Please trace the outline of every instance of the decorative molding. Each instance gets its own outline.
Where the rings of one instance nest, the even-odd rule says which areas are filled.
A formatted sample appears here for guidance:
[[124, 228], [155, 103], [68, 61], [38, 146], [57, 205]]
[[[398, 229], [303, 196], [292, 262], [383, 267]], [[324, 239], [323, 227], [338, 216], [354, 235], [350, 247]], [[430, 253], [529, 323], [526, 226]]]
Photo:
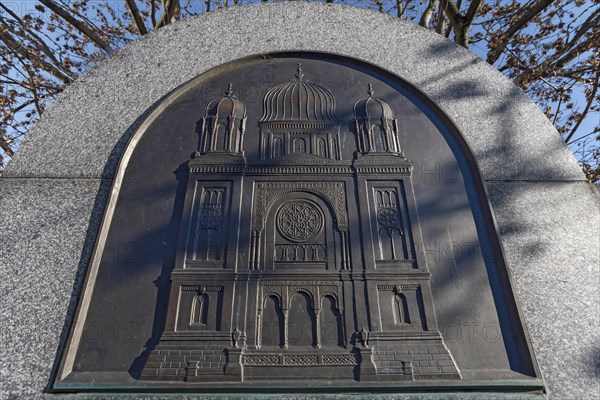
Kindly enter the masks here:
[[286, 165], [282, 162], [283, 165], [272, 166], [268, 165], [253, 166], [249, 166], [244, 169], [245, 174], [262, 175], [283, 175], [290, 174], [288, 175], [305, 174], [328, 175], [333, 174], [346, 174], [350, 175], [353, 171], [350, 166], [335, 166], [313, 165]]
[[348, 228], [348, 219], [346, 210], [345, 187], [344, 182], [257, 182], [255, 194], [255, 212], [253, 220], [253, 230], [260, 231], [264, 230], [266, 216], [275, 202], [283, 196], [289, 193], [296, 192], [305, 192], [314, 194], [325, 200], [334, 212], [337, 225], [340, 231], [346, 231]]
[[299, 355], [283, 355], [283, 361], [284, 365], [318, 365], [318, 356], [315, 354], [301, 354]]
[[418, 284], [399, 284], [400, 290], [416, 290], [421, 286]]
[[261, 284], [261, 301], [259, 305], [261, 310], [267, 296], [276, 295], [282, 302], [281, 307], [287, 309], [289, 305], [290, 298], [297, 292], [304, 292], [308, 294], [311, 299], [314, 310], [320, 309], [320, 304], [323, 298], [328, 295], [334, 297], [338, 311], [343, 312], [342, 292], [340, 282], [313, 281], [284, 281], [266, 281]]
[[324, 219], [322, 214], [319, 208], [311, 202], [303, 200], [297, 200], [285, 204], [279, 211], [277, 218], [277, 228], [284, 237], [292, 242], [303, 243], [310, 241], [322, 231]]
[[182, 291], [194, 291], [202, 293], [209, 292], [218, 292], [223, 291], [223, 286], [212, 286], [192, 285], [183, 285], [180, 287]]
[[302, 366], [325, 365], [358, 365], [357, 355], [353, 354], [252, 354], [243, 356], [243, 364], [247, 366]]
[[377, 215], [377, 220], [382, 227], [387, 228], [399, 228], [401, 220], [398, 211], [395, 209], [386, 207], [378, 210]]
[[324, 354], [322, 357], [322, 365], [356, 365], [358, 364], [357, 360], [356, 355], [352, 354]]
[[279, 365], [279, 355], [246, 355], [243, 357], [245, 365], [257, 366], [270, 365]]
[[237, 165], [193, 165], [188, 167], [191, 173], [222, 174], [242, 174], [245, 170], [243, 166]]
[[405, 166], [403, 167], [399, 166], [393, 167], [395, 166], [378, 166], [372, 165], [374, 166], [355, 166], [354, 168], [357, 173], [368, 174], [394, 174], [411, 175], [413, 167], [409, 166]]

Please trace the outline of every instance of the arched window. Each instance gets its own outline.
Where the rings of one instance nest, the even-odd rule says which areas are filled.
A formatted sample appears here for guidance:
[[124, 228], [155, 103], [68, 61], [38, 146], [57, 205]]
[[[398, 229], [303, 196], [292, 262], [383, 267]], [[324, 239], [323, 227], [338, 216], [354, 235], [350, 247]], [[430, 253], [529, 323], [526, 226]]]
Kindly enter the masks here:
[[208, 313], [209, 299], [206, 293], [202, 294], [195, 296], [192, 304], [191, 321], [192, 324], [196, 324], [207, 325], [208, 321]]
[[293, 153], [295, 154], [306, 153], [306, 143], [304, 139], [302, 138], [295, 138], [293, 141]]
[[284, 346], [284, 315], [283, 315], [278, 297], [271, 295], [265, 301], [262, 318], [262, 335], [261, 342], [263, 346], [277, 346], [279, 347]]
[[227, 145], [226, 134], [226, 130], [224, 125], [218, 123], [217, 127], [215, 135], [216, 135], [215, 140], [215, 146], [213, 150], [216, 151], [224, 151], [228, 150]]
[[311, 346], [316, 345], [316, 320], [309, 295], [303, 292], [298, 292], [292, 296], [289, 312], [288, 333], [288, 343], [290, 347]]
[[336, 305], [336, 301], [334, 297], [328, 295], [323, 298], [320, 313], [320, 327], [321, 333], [320, 337], [322, 346], [326, 347], [329, 346], [343, 346], [343, 331], [341, 315]]
[[327, 153], [326, 144], [325, 140], [323, 138], [319, 138], [317, 143], [318, 153], [317, 155], [321, 157], [327, 157]]
[[410, 318], [408, 308], [407, 300], [404, 294], [400, 293], [395, 295], [393, 299], [394, 322], [396, 325], [403, 324], [410, 324]]
[[387, 141], [385, 135], [385, 131], [378, 125], [373, 125], [371, 129], [373, 137], [375, 144], [375, 151], [378, 152], [387, 152], [388, 150]]
[[273, 140], [272, 151], [272, 158], [280, 158], [282, 155], [282, 141], [280, 138], [276, 138]]

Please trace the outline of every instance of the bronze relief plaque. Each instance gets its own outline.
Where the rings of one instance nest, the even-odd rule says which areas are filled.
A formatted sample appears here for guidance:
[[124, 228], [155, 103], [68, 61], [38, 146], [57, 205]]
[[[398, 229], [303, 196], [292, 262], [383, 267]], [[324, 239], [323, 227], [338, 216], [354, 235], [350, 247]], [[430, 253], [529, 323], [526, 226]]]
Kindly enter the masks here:
[[164, 390], [216, 392], [403, 390], [541, 390], [543, 385], [520, 318], [491, 213], [473, 157], [449, 119], [411, 85], [369, 65], [327, 54], [272, 54], [219, 67], [186, 84], [160, 103], [132, 138], [114, 184], [78, 308], [53, 386], [55, 391]]

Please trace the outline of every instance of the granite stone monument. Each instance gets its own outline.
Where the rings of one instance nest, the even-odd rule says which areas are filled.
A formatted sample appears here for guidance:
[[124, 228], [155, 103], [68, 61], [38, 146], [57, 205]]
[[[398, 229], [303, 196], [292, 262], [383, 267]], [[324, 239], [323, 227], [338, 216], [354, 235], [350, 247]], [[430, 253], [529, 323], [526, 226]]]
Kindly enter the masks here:
[[65, 92], [36, 125], [0, 181], [0, 203], [3, 214], [1, 388], [2, 398], [124, 398], [160, 398], [167, 392], [199, 396], [304, 398], [355, 394], [369, 398], [589, 398], [599, 394], [598, 272], [598, 190], [588, 185], [571, 154], [542, 113], [503, 76], [465, 50], [430, 32], [366, 10], [306, 3], [278, 3], [235, 8], [181, 22], [132, 43], [95, 67]]

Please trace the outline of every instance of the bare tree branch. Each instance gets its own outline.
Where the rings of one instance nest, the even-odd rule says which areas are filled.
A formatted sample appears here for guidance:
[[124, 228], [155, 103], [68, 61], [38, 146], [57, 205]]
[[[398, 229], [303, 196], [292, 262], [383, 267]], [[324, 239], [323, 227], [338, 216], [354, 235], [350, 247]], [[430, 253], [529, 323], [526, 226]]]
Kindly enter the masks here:
[[448, 0], [442, 0], [439, 4], [437, 20], [436, 27], [436, 32], [441, 35], [444, 31], [446, 18], [445, 16], [444, 9], [446, 6], [446, 1]]
[[466, 14], [464, 17], [464, 21], [470, 25], [471, 25], [483, 1], [484, 0], [473, 0], [470, 4]]
[[12, 109], [10, 109], [10, 113], [3, 118], [0, 122], [0, 126], [4, 126], [10, 118], [12, 118], [14, 114], [20, 111], [33, 104], [35, 100], [31, 99], [24, 102], [20, 104], [16, 108]]
[[[6, 140], [4, 135], [0, 135], [0, 148], [4, 151], [7, 156], [12, 158], [14, 156], [14, 152], [10, 146], [10, 145], [7, 140]], [[3, 160], [1, 159], [0, 159], [1, 162]], [[1, 154], [0, 156], [1, 158]]]
[[[60, 71], [66, 75], [72, 80], [76, 79], [77, 75], [73, 73], [61, 63], [56, 59], [51, 49], [46, 45], [45, 41], [40, 38], [37, 34], [30, 30], [21, 18], [17, 15], [9, 8], [4, 5], [5, 4], [0, 3], [0, 7], [10, 15], [30, 36], [33, 40], [36, 45], [51, 61]], [[5, 23], [7, 27], [8, 25], [2, 16], [0, 16], [0, 22]]]
[[[600, 14], [597, 9], [598, 0], [417, 0], [371, 0], [356, 3], [413, 22], [447, 37], [465, 47], [474, 48], [475, 42], [488, 42], [485, 58], [489, 63], [499, 64], [498, 69], [524, 89], [531, 98], [554, 119], [553, 123], [570, 144], [579, 144], [576, 155], [587, 175], [598, 181], [600, 174], [598, 164], [600, 149], [595, 138], [578, 139], [587, 122], [595, 115], [598, 92], [598, 45], [600, 41]], [[101, 0], [40, 0], [37, 10], [44, 12], [43, 3], [52, 13], [50, 20], [39, 18], [34, 11], [16, 15], [4, 1], [0, 7], [0, 84], [15, 86], [0, 96], [3, 103], [0, 115], [0, 171], [18, 145], [19, 141], [50, 101], [87, 66], [92, 64], [102, 56], [95, 46], [107, 52], [129, 40], [131, 32], [142, 35], [169, 24], [185, 15], [193, 15], [225, 6], [244, 3], [239, 0], [203, 0], [199, 1], [163, 0], [128, 0], [112, 3]], [[129, 9], [122, 13], [114, 4], [125, 4]], [[574, 94], [583, 90], [587, 93], [584, 100]], [[347, 0], [325, 0], [326, 3], [347, 3]]]
[[553, 54], [536, 66], [531, 68], [529, 72], [524, 72], [517, 76], [514, 80], [517, 85], [521, 86], [533, 80], [546, 76], [554, 75], [556, 70], [559, 70], [565, 66], [571, 61], [586, 51], [595, 46], [597, 47], [598, 39], [598, 33], [594, 34], [586, 40], [578, 44], [577, 43], [588, 31], [600, 25], [600, 13], [592, 13], [584, 22], [575, 33], [571, 40], [566, 43], [562, 46]]
[[597, 129], [582, 136], [568, 143], [571, 144], [572, 144], [585, 139], [590, 136], [595, 135], [593, 134], [598, 134], [598, 127]]
[[152, 25], [155, 29], [157, 25], [156, 16], [156, 0], [150, 0], [150, 4], [151, 8], [150, 12], [150, 16], [152, 24]]
[[419, 21], [419, 25], [428, 28], [433, 14], [433, 12], [438, 5], [439, 1], [440, 0], [430, 0], [426, 8], [422, 14]]
[[511, 38], [534, 18], [556, 0], [539, 0], [539, 1], [522, 13], [520, 17], [495, 41], [493, 46], [488, 53], [486, 61], [490, 64], [494, 64], [500, 56], [509, 42]]
[[13, 38], [11, 34], [4, 28], [0, 27], [0, 40], [5, 43], [8, 48], [22, 60], [22, 57], [26, 57], [27, 59], [31, 59], [31, 57], [35, 57], [35, 61], [47, 72], [65, 84], [72, 83], [73, 79], [49, 63], [42, 59], [34, 56], [31, 51], [30, 51]]
[[[561, 69], [578, 56], [588, 50], [590, 46], [594, 43], [593, 39], [589, 39], [577, 45], [564, 54], [565, 47], [535, 67], [529, 68], [529, 72], [524, 72], [517, 76], [514, 81], [517, 85], [521, 86], [535, 79], [542, 79], [546, 76], [555, 76], [560, 73], [556, 71]], [[558, 58], [559, 55], [563, 57]]]
[[126, 0], [127, 5], [129, 9], [135, 24], [138, 31], [142, 36], [148, 33], [148, 32], [143, 21], [139, 12], [139, 10], [135, 1], [136, 0]]
[[96, 45], [107, 53], [110, 53], [114, 50], [103, 40], [88, 26], [83, 22], [76, 19], [64, 9], [62, 7], [51, 0], [38, 0], [43, 4], [62, 18], [95, 43]]
[[442, 2], [443, 6], [443, 10], [444, 12], [448, 17], [451, 23], [457, 22], [460, 17], [460, 11], [457, 6], [454, 2], [453, 0], [443, 0]]
[[565, 140], [566, 143], [568, 143], [578, 129], [594, 103], [596, 99], [596, 95], [600, 81], [600, 71], [597, 71], [592, 90], [590, 98], [588, 100], [586, 107], [575, 125]]
[[156, 25], [155, 26], [157, 29], [167, 25], [174, 21], [179, 19], [180, 15], [180, 7], [179, 0], [163, 0], [163, 10], [161, 15]]
[[590, 38], [590, 39], [583, 42], [579, 44], [575, 47], [565, 54], [555, 62], [552, 69], [561, 69], [567, 65], [571, 61], [575, 58], [591, 48], [594, 44], [594, 40]]
[[455, 34], [455, 42], [463, 47], [467, 48], [469, 43], [468, 33], [475, 17], [483, 1], [484, 0], [472, 0], [465, 15], [461, 15], [459, 6], [452, 0], [442, 0], [445, 4], [444, 11], [448, 18]]

